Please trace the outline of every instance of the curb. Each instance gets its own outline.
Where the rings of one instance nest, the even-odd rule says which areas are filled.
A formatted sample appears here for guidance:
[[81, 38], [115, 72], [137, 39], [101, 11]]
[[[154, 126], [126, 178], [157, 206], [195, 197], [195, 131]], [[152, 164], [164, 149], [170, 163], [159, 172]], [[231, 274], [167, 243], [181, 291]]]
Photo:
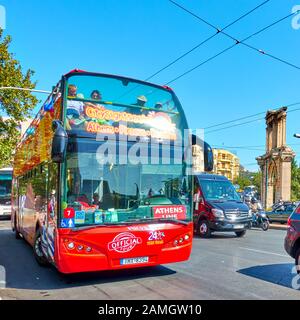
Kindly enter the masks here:
[[287, 230], [287, 228], [288, 228], [286, 224], [277, 224], [273, 223], [271, 224], [270, 222], [269, 229], [282, 230]]

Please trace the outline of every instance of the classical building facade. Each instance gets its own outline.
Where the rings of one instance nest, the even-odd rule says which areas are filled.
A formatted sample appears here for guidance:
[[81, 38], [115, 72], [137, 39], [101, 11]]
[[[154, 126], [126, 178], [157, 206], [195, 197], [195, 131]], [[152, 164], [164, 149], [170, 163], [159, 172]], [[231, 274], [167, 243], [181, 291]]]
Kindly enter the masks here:
[[295, 154], [291, 148], [286, 145], [286, 119], [287, 115], [286, 110], [288, 108], [284, 107], [275, 111], [268, 111], [266, 115], [266, 153], [263, 155], [256, 158], [262, 172], [261, 193], [262, 202], [266, 208], [271, 207], [274, 203], [280, 199], [285, 201], [289, 201], [291, 196], [291, 164], [292, 160], [295, 156]]
[[214, 168], [213, 173], [226, 176], [229, 180], [233, 181], [237, 178], [239, 177], [240, 165], [240, 161], [238, 157], [234, 154], [228, 151], [229, 150], [219, 149], [213, 149], [214, 161]]

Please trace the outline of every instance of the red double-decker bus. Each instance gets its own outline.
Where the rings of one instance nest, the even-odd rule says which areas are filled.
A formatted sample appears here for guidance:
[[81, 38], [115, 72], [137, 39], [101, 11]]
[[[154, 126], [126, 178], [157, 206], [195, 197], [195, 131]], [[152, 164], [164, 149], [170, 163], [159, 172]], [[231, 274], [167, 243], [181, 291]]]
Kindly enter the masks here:
[[12, 228], [17, 238], [25, 238], [32, 246], [35, 257], [40, 265], [53, 264], [61, 273], [69, 273], [148, 266], [187, 260], [191, 254], [193, 232], [192, 213], [192, 181], [190, 155], [191, 149], [185, 132], [188, 128], [184, 112], [175, 94], [170, 88], [124, 77], [74, 70], [62, 77], [38, 113], [23, 137], [16, 151], [14, 165], [12, 195]]

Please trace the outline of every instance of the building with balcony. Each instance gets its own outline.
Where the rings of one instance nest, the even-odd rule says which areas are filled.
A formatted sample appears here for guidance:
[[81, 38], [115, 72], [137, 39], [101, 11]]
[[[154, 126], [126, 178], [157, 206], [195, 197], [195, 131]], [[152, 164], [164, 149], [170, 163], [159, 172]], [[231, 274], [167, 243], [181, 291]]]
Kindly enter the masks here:
[[234, 181], [235, 179], [239, 177], [240, 165], [240, 161], [238, 157], [234, 154], [224, 149], [213, 149], [214, 161], [214, 168], [213, 173], [226, 176], [229, 180]]

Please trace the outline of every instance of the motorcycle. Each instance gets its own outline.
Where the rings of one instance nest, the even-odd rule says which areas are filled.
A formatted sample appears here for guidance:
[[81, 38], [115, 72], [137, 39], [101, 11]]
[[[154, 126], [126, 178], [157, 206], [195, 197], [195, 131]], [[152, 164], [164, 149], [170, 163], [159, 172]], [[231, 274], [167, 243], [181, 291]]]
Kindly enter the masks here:
[[252, 212], [252, 217], [251, 226], [254, 227], [262, 228], [263, 231], [267, 231], [269, 228], [269, 220], [266, 214], [263, 210], [257, 210], [256, 212]]
[[[255, 227], [262, 228], [263, 231], [267, 231], [269, 228], [269, 220], [260, 202], [253, 198], [247, 204], [252, 213], [252, 216], [251, 227]], [[252, 206], [252, 204], [256, 204], [256, 206]]]

